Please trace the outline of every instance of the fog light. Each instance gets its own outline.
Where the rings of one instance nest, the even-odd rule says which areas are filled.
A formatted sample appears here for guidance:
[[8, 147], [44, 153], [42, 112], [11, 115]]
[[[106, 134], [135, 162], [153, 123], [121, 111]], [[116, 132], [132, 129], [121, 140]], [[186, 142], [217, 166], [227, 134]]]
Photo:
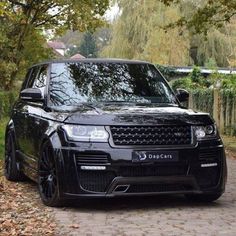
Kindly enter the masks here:
[[80, 169], [83, 170], [106, 170], [106, 166], [81, 166]]
[[201, 167], [205, 168], [206, 167], [214, 167], [218, 165], [217, 163], [208, 163], [204, 164], [201, 164]]

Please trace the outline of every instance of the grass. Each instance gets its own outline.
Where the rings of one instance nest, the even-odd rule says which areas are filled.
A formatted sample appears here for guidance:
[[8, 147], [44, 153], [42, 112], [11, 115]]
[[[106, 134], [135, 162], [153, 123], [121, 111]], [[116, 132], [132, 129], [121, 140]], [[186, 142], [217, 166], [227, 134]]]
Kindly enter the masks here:
[[4, 151], [5, 139], [4, 141], [5, 135], [5, 131], [6, 125], [9, 119], [10, 118], [2, 118], [4, 119], [0, 120], [0, 160], [3, 159], [4, 155]]

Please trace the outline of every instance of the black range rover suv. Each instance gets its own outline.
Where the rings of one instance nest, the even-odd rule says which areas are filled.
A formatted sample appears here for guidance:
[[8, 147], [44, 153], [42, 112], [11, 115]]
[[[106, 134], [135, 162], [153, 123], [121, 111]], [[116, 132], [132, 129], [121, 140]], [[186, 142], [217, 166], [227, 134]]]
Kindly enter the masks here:
[[180, 102], [188, 100], [188, 92], [180, 89], [174, 94], [160, 72], [150, 63], [138, 61], [93, 59], [69, 60], [48, 62], [36, 65], [29, 69], [22, 87], [18, 101], [15, 103], [10, 120], [6, 128], [5, 175], [8, 180], [18, 181], [27, 176], [34, 180], [38, 183], [40, 196], [44, 204], [51, 206], [61, 205], [63, 200], [81, 197], [105, 197], [139, 195], [170, 194], [184, 194], [188, 199], [200, 201], [214, 201], [224, 193], [227, 172], [224, 148], [213, 120], [208, 114], [194, 112], [181, 106]]

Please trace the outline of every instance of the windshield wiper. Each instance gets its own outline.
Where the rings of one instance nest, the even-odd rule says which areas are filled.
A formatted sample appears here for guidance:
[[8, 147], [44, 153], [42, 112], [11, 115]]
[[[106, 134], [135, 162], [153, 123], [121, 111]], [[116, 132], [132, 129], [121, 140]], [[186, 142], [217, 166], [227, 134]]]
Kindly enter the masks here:
[[92, 105], [89, 103], [82, 103], [80, 104], [86, 107], [94, 109], [96, 112], [101, 113], [102, 111], [102, 110], [93, 105]]
[[134, 102], [122, 100], [114, 100], [108, 101], [110, 100], [106, 101], [102, 101], [100, 102], [107, 103], [132, 103]]
[[64, 121], [64, 122], [73, 115], [73, 112], [75, 112], [79, 111], [82, 106], [83, 108], [83, 106], [91, 109], [91, 108], [95, 110], [97, 113], [101, 114], [102, 111], [98, 108], [94, 106], [87, 103], [80, 103], [75, 105], [73, 105], [77, 107], [71, 110], [70, 109], [70, 113]]

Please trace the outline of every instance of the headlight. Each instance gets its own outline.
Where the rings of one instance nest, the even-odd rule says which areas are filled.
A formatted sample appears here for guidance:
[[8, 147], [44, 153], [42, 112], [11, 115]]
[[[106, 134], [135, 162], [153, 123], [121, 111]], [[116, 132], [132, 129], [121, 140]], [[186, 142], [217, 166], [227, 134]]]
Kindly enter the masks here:
[[217, 129], [215, 125], [208, 125], [206, 126], [194, 126], [193, 129], [195, 135], [197, 139], [198, 140], [207, 139], [216, 138], [217, 134]]
[[109, 135], [108, 133], [103, 126], [95, 126], [77, 125], [63, 125], [62, 127], [66, 132], [68, 139], [73, 141], [92, 142], [107, 142], [108, 140]]

